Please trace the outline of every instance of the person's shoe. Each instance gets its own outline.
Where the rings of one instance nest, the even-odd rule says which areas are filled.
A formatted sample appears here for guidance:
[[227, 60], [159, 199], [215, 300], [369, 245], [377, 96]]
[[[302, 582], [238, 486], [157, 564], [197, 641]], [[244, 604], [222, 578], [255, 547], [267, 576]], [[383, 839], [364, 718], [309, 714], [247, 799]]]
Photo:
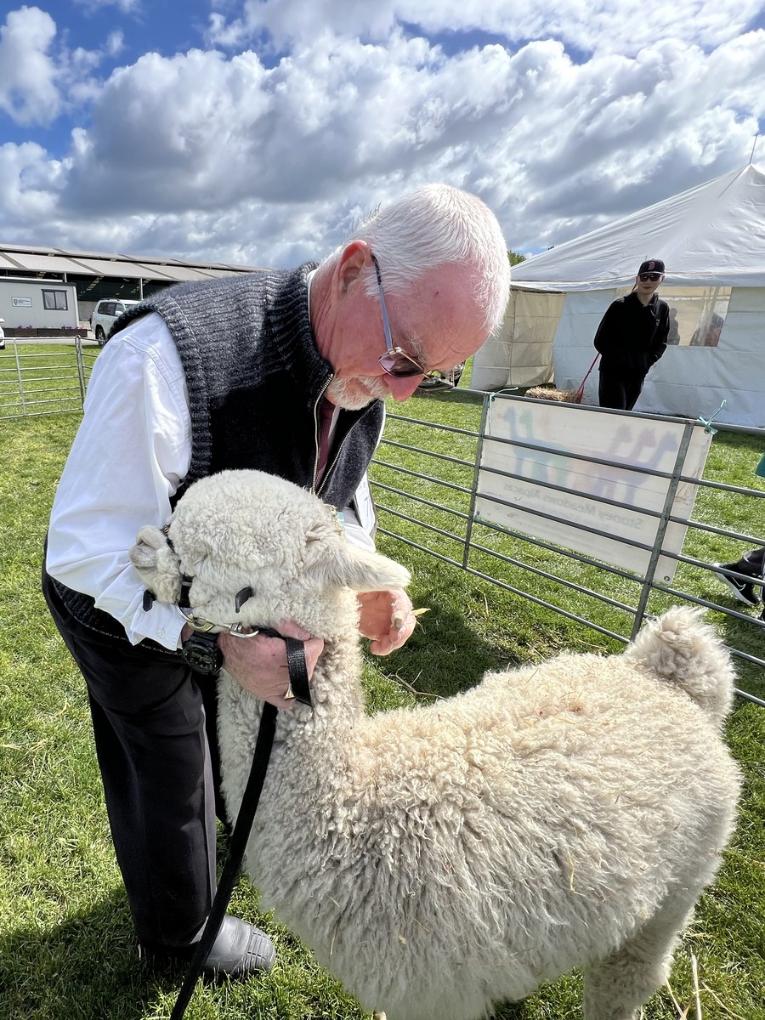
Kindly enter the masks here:
[[[269, 972], [275, 963], [276, 951], [269, 937], [259, 929], [243, 920], [226, 914], [203, 968], [204, 973], [216, 977], [245, 978], [258, 971]], [[140, 954], [150, 965], [183, 963], [191, 959], [196, 948], [195, 944], [179, 947], [160, 946], [143, 942], [140, 946]]]
[[[727, 585], [738, 600], [751, 607], [758, 605], [760, 600], [755, 590], [753, 583], [744, 581], [739, 578], [727, 575], [721, 571], [715, 571], [716, 576]], [[715, 564], [715, 566], [724, 570], [736, 570], [735, 565], [731, 564]]]

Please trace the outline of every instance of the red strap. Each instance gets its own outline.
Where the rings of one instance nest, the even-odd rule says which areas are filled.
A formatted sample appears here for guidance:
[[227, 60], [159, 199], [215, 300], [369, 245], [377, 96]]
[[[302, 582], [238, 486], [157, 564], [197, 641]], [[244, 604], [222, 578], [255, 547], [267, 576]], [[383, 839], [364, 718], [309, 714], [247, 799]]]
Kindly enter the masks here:
[[575, 401], [580, 402], [583, 396], [584, 388], [587, 379], [595, 366], [595, 365], [600, 357], [600, 353], [597, 353], [575, 393]]

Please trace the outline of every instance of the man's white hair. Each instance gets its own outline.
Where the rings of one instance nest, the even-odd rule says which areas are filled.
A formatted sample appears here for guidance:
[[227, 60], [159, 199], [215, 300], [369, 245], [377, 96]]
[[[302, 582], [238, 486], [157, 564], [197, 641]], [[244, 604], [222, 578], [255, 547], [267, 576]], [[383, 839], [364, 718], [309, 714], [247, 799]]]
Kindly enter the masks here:
[[[413, 191], [379, 209], [358, 227], [353, 234], [329, 259], [335, 259], [350, 240], [362, 240], [368, 243], [380, 266], [386, 293], [404, 294], [427, 269], [447, 264], [464, 264], [474, 281], [476, 302], [483, 309], [487, 333], [491, 333], [501, 324], [509, 295], [510, 269], [507, 247], [496, 217], [480, 198], [447, 184], [429, 184]], [[366, 290], [370, 295], [378, 293], [376, 275], [371, 266], [365, 281]]]

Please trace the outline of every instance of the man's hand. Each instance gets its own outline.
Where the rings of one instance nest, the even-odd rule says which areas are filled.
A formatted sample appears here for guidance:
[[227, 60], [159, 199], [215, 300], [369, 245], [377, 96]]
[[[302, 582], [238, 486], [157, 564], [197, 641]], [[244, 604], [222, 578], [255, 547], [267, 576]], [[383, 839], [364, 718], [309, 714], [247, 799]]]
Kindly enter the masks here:
[[[295, 700], [283, 697], [290, 683], [286, 654], [286, 645], [283, 640], [260, 635], [249, 639], [235, 637], [225, 632], [220, 634], [218, 642], [224, 656], [224, 668], [244, 689], [282, 710], [291, 710], [296, 704]], [[314, 637], [291, 621], [282, 621], [278, 628], [280, 634], [303, 641], [308, 676], [310, 680], [319, 657], [324, 647], [324, 640]]]
[[411, 601], [406, 592], [400, 589], [394, 590], [362, 593], [358, 595], [360, 610], [359, 630], [363, 636], [372, 639], [369, 650], [376, 655], [386, 655], [399, 648], [406, 642], [417, 624]]

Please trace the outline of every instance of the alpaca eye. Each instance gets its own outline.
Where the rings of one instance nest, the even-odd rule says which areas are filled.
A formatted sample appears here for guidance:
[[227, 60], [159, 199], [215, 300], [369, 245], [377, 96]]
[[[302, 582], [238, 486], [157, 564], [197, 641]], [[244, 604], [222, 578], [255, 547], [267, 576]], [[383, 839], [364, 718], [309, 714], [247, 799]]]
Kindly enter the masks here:
[[239, 612], [242, 606], [248, 599], [252, 597], [254, 593], [251, 587], [247, 586], [238, 592], [235, 597], [235, 611]]

